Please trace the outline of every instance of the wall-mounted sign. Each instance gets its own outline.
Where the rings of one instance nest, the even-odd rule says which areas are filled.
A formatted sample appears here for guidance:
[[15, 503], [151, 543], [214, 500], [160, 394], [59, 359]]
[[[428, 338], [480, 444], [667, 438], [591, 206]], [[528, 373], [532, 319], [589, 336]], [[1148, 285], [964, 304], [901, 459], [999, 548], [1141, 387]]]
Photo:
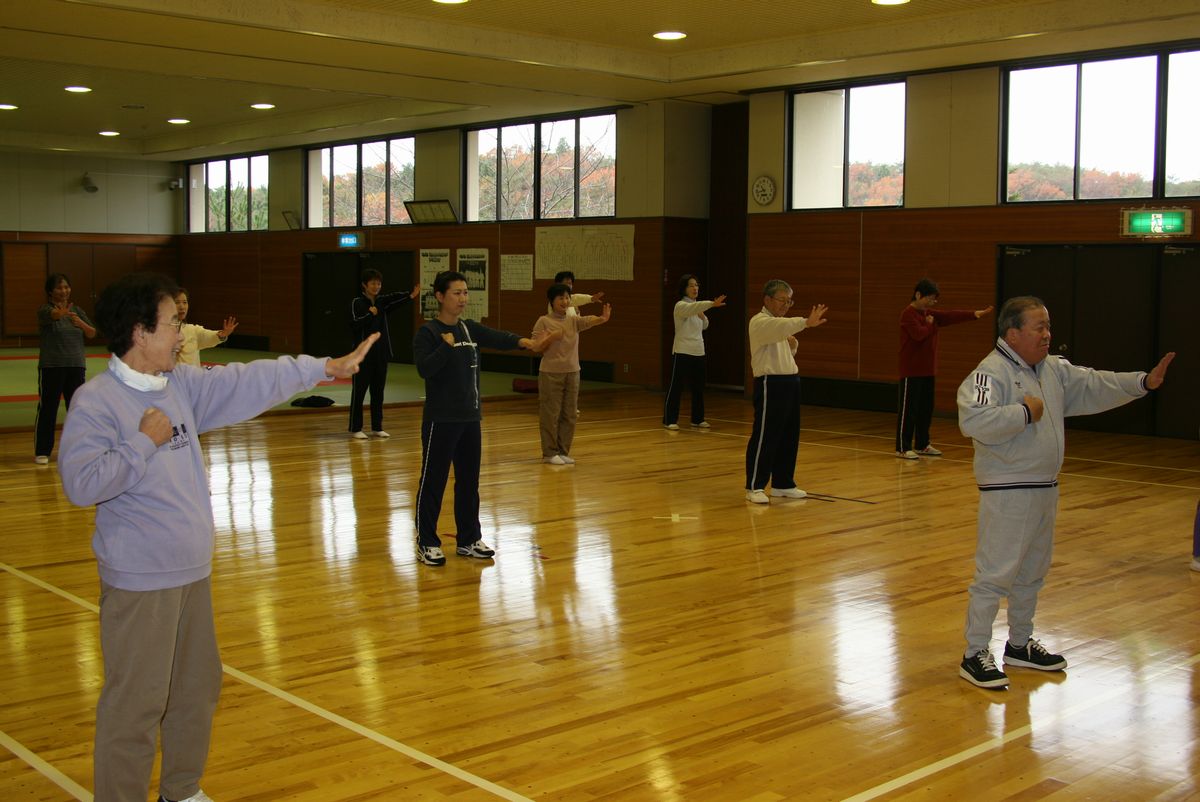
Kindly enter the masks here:
[[1174, 208], [1176, 209], [1130, 209], [1122, 210], [1121, 236], [1156, 237], [1190, 236], [1193, 230], [1191, 209]]
[[338, 234], [338, 247], [345, 249], [356, 249], [362, 247], [362, 234], [359, 232], [342, 232]]

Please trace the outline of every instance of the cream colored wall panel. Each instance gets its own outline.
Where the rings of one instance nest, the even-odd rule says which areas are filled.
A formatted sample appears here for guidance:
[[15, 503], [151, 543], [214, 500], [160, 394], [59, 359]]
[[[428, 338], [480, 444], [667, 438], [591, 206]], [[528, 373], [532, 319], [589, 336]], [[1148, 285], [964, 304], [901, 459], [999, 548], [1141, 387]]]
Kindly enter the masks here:
[[[711, 141], [711, 106], [686, 103], [667, 103], [665, 107], [664, 192], [664, 215], [669, 216], [707, 219], [709, 215]], [[740, 154], [731, 154], [731, 158], [740, 158]]]
[[[746, 208], [750, 213], [783, 211], [786, 180], [784, 172], [787, 137], [786, 124], [786, 92], [776, 92], [751, 95], [749, 108], [748, 183], [746, 189]], [[774, 179], [777, 188], [774, 201], [762, 207], [751, 198], [749, 184], [761, 175], [767, 175]]]
[[957, 206], [990, 205], [998, 203], [1000, 174], [1000, 123], [1001, 91], [1000, 70], [997, 66], [981, 69], [951, 73], [953, 100], [951, 111], [951, 126], [954, 133], [950, 155], [950, 193], [948, 205]]
[[287, 211], [295, 214], [298, 220], [303, 217], [303, 169], [305, 153], [303, 149], [290, 149], [269, 153], [269, 178], [268, 203], [269, 209], [268, 228], [272, 230], [287, 230], [289, 226], [283, 212]]
[[909, 77], [906, 86], [904, 204], [906, 208], [942, 207], [949, 204], [950, 190], [950, 155], [952, 139], [951, 114], [953, 89], [951, 75], [943, 73]]
[[465, 219], [461, 194], [462, 176], [461, 133], [457, 130], [447, 130], [415, 135], [415, 157], [414, 191], [415, 199], [424, 200], [449, 199], [460, 221]]
[[[18, 153], [0, 153], [0, 230], [15, 230], [20, 228], [19, 181]], [[22, 153], [21, 160], [27, 157]]]
[[660, 216], [664, 214], [665, 111], [662, 102], [617, 111], [617, 186], [616, 209], [618, 218]]

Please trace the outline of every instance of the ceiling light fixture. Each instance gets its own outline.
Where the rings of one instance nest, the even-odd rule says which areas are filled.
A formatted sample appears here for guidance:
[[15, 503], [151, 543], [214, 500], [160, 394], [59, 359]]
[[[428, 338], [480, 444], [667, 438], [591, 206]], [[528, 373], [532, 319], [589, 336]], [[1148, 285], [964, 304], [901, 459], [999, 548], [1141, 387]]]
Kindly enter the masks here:
[[436, 3], [441, 4], [465, 4], [469, 0], [432, 0]]
[[253, 103], [250, 107], [257, 110], [267, 110], [274, 109], [276, 105], [269, 103]]
[[64, 87], [65, 91], [73, 93], [88, 93], [92, 91], [90, 87], [79, 85], [72, 85]]
[[0, 110], [16, 110], [20, 107], [12, 104], [0, 104]]
[[168, 124], [179, 125], [189, 124], [191, 120], [184, 118], [172, 118], [167, 120]]
[[680, 40], [686, 38], [687, 34], [681, 31], [674, 31], [668, 30], [666, 31], [661, 31], [653, 34], [653, 38], [663, 41], [669, 41]]
[[116, 131], [108, 130], [97, 132], [102, 136], [109, 137], [113, 137], [120, 136], [120, 132]]
[[907, 4], [910, 0], [871, 0], [872, 4], [881, 5], [898, 5]]

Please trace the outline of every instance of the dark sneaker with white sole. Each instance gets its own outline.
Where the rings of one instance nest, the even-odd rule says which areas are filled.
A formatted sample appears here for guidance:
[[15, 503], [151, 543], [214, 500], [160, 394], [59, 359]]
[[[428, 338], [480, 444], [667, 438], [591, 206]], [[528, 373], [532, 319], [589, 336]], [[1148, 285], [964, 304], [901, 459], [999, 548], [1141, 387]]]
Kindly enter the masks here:
[[1036, 639], [1030, 638], [1022, 648], [1016, 648], [1006, 642], [1003, 661], [1005, 665], [1029, 668], [1045, 671], [1059, 671], [1065, 669], [1068, 665], [1066, 660], [1062, 655], [1052, 654]]
[[417, 544], [416, 549], [417, 558], [421, 563], [432, 566], [440, 566], [445, 564], [446, 560], [443, 552], [440, 547]]
[[985, 649], [978, 652], [974, 656], [964, 658], [960, 666], [960, 676], [978, 687], [990, 689], [1002, 689], [1007, 688], [1009, 681], [1008, 677], [998, 668], [990, 651]]

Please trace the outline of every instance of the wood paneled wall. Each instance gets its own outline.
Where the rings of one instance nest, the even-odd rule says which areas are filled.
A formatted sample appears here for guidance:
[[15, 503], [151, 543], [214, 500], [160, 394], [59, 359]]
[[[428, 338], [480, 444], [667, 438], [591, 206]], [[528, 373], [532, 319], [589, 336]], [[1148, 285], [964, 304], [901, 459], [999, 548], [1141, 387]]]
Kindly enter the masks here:
[[[268, 336], [272, 350], [291, 352], [303, 350], [301, 309], [303, 301], [301, 261], [304, 253], [336, 251], [336, 230], [309, 231], [187, 235], [178, 237], [180, 281], [190, 290], [194, 321], [216, 327], [225, 315], [237, 315], [241, 333]], [[581, 359], [612, 362], [616, 382], [655, 387], [661, 384], [662, 366], [664, 264], [668, 257], [703, 263], [706, 252], [707, 222], [654, 218], [616, 221], [635, 226], [634, 281], [578, 281], [576, 290], [587, 293], [602, 291], [613, 306], [613, 318], [608, 325], [582, 336]], [[445, 226], [411, 226], [363, 229], [366, 251], [419, 251], [423, 248], [488, 248], [490, 261], [489, 314], [483, 322], [494, 327], [527, 334], [546, 309], [545, 292], [551, 281], [535, 280], [532, 292], [502, 291], [498, 287], [500, 254], [534, 254], [536, 228], [554, 223], [512, 223]], [[585, 314], [599, 312], [598, 307], [588, 307]]]
[[[762, 285], [771, 278], [782, 278], [794, 286], [797, 314], [805, 314], [815, 302], [829, 304], [828, 324], [800, 335], [799, 365], [802, 375], [892, 383], [897, 380], [898, 318], [919, 278], [928, 276], [940, 284], [942, 308], [977, 309], [996, 303], [998, 247], [1005, 244], [1137, 242], [1119, 236], [1120, 210], [1135, 204], [1114, 202], [917, 210], [873, 209], [749, 216], [747, 315], [759, 311]], [[995, 317], [947, 328], [940, 333], [937, 410], [953, 411], [956, 386], [990, 348], [995, 336]], [[1188, 206], [1200, 218], [1200, 201], [1169, 205]]]
[[0, 232], [0, 268], [3, 299], [0, 346], [31, 346], [37, 344], [38, 329], [36, 311], [47, 302], [43, 284], [50, 273], [64, 273], [69, 277], [72, 287], [72, 300], [94, 319], [95, 300], [100, 290], [117, 277], [138, 270], [155, 270], [175, 277], [177, 270], [177, 256], [172, 236], [94, 234], [31, 232]]

